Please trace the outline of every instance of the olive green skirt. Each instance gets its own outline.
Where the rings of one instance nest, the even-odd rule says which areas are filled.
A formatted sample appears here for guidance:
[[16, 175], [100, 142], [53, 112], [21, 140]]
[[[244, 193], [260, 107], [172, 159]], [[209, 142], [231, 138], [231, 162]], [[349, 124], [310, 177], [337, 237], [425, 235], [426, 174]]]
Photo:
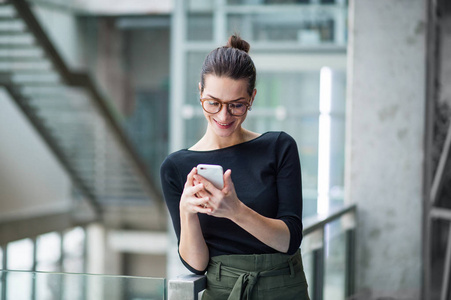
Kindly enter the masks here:
[[211, 258], [207, 271], [207, 287], [202, 297], [203, 300], [223, 300], [259, 299], [257, 300], [282, 299], [287, 300], [292, 299], [309, 300], [307, 286], [301, 258], [300, 251], [292, 256], [280, 253], [272, 254], [240, 255], [222, 255]]

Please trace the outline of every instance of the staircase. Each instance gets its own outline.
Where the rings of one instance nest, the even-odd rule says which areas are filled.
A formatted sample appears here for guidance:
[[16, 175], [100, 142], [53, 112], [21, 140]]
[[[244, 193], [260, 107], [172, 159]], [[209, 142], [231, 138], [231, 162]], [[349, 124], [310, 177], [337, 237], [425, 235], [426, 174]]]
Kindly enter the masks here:
[[77, 193], [81, 193], [89, 201], [100, 218], [104, 205], [154, 204], [160, 206], [162, 198], [154, 180], [124, 132], [119, 115], [101, 93], [87, 74], [72, 72], [61, 57], [34, 15], [29, 3], [24, 0], [0, 0], [0, 84], [11, 96], [44, 140], [70, 176]]

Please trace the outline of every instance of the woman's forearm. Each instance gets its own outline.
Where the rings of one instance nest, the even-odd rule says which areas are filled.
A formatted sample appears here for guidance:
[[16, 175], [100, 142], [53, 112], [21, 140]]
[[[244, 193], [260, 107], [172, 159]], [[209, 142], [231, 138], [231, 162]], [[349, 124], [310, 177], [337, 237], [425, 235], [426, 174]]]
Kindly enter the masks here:
[[192, 267], [197, 270], [201, 271], [205, 270], [208, 264], [209, 260], [209, 252], [202, 233], [199, 220], [197, 214], [185, 213], [187, 214], [182, 213], [180, 214], [181, 224], [181, 230], [180, 237], [179, 252], [184, 261], [188, 263]]
[[241, 204], [238, 213], [233, 216], [231, 220], [262, 242], [268, 246], [280, 252], [285, 253], [288, 251], [290, 242], [290, 232], [286, 224], [281, 220], [264, 217], [242, 203]]

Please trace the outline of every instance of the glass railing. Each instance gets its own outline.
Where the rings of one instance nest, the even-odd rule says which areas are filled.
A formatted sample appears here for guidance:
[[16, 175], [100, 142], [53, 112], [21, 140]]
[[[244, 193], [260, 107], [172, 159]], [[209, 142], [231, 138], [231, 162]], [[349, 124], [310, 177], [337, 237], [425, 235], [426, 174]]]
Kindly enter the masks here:
[[166, 280], [158, 278], [120, 276], [95, 275], [81, 274], [57, 273], [20, 271], [0, 271], [0, 300], [59, 300], [63, 299], [72, 300], [86, 300], [84, 299], [101, 300], [105, 299], [112, 300], [120, 299], [123, 300], [162, 300], [166, 299]]
[[[301, 248], [304, 269], [309, 287], [310, 300], [340, 300], [348, 299], [354, 292], [355, 268], [354, 270], [355, 248], [354, 242], [355, 234], [355, 217], [356, 205], [350, 205], [333, 211], [325, 215], [317, 215], [303, 220], [304, 226], [303, 232], [304, 236]], [[169, 300], [184, 299], [198, 299], [198, 295], [206, 288], [206, 280], [205, 276], [193, 275], [184, 275], [176, 279], [169, 280]]]
[[[71, 299], [78, 300], [91, 299], [100, 300], [104, 299], [113, 300], [118, 299], [143, 300], [158, 299], [180, 300], [195, 300], [206, 287], [206, 277], [197, 275], [185, 275], [169, 280], [167, 287], [165, 279], [142, 277], [95, 275], [83, 274], [18, 271], [0, 271], [0, 300], [36, 300]], [[319, 215], [304, 219], [303, 241], [301, 247], [304, 269], [309, 287], [309, 292], [311, 300], [345, 300], [354, 294], [355, 273], [354, 269], [355, 249], [354, 241], [355, 235], [355, 217], [356, 205], [350, 205], [336, 210], [324, 215]]]

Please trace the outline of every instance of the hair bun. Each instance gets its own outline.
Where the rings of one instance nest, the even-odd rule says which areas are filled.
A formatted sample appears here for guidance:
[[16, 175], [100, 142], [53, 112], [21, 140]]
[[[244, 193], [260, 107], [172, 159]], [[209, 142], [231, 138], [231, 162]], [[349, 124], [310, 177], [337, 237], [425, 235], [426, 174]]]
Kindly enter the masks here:
[[227, 47], [236, 48], [245, 52], [248, 53], [250, 49], [250, 44], [237, 35], [231, 35], [228, 40], [227, 45]]

